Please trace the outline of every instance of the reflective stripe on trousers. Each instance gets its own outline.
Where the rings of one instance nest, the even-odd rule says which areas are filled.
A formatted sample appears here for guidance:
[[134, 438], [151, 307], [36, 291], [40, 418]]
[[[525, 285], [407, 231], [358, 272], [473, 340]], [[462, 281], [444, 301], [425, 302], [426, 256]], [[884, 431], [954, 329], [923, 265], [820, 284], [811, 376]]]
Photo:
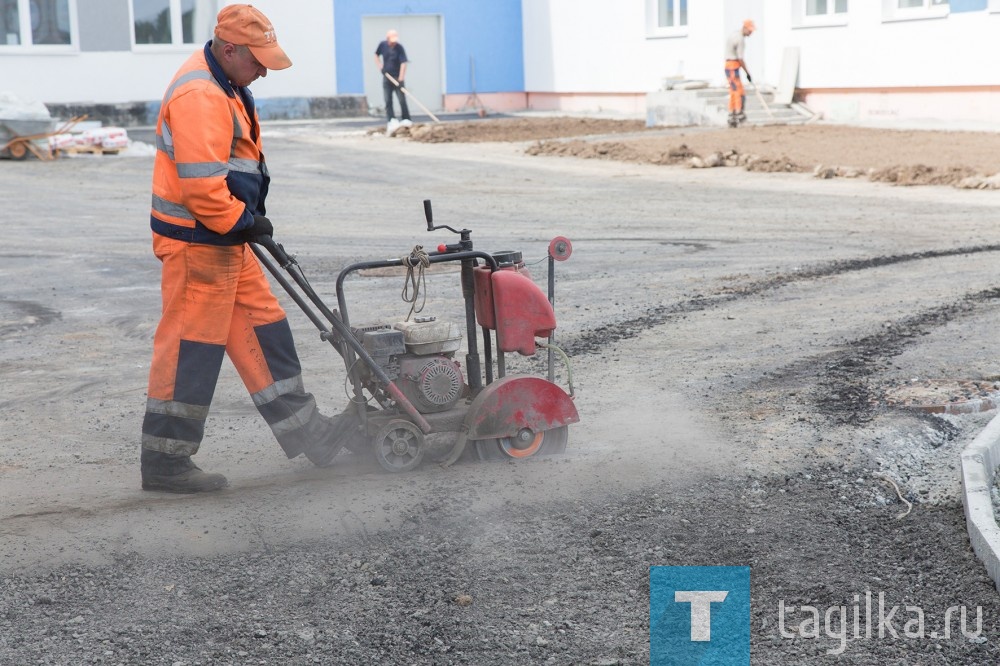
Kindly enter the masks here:
[[297, 455], [314, 435], [318, 414], [313, 396], [304, 390], [299, 361], [285, 313], [273, 294], [254, 253], [246, 245], [222, 246], [195, 244], [154, 235], [154, 252], [162, 263], [162, 317], [155, 335], [146, 412], [142, 428], [142, 447], [171, 454], [193, 455], [198, 450], [224, 356], [229, 356], [258, 409], [288, 456]]
[[729, 95], [728, 108], [730, 113], [739, 113], [743, 111], [745, 100], [745, 92], [740, 75], [740, 67], [738, 61], [727, 60], [725, 69], [729, 90]]

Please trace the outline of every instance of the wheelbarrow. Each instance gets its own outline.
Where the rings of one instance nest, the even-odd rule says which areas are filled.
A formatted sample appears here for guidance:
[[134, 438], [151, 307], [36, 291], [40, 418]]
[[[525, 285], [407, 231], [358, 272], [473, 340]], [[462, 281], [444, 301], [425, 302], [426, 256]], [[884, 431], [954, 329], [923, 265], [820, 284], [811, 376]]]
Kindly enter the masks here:
[[41, 160], [52, 160], [56, 157], [49, 146], [48, 139], [52, 136], [68, 132], [75, 125], [87, 117], [79, 115], [57, 126], [57, 121], [53, 119], [0, 119], [0, 158], [8, 158], [18, 160], [26, 159], [30, 153], [34, 155]]

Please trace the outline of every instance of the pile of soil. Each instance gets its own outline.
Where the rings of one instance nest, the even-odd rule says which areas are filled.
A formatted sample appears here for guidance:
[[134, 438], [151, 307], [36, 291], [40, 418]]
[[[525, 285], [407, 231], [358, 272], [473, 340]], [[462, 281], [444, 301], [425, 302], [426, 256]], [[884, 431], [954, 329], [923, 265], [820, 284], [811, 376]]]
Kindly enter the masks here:
[[[819, 178], [864, 177], [872, 181], [905, 186], [922, 185], [948, 185], [966, 188], [996, 189], [1000, 182], [990, 177], [1000, 173], [1000, 135], [986, 132], [899, 130], [813, 124], [794, 126], [747, 126], [737, 129], [675, 128], [646, 128], [644, 121], [564, 117], [491, 119], [417, 126], [396, 132], [419, 142], [535, 142], [526, 149], [527, 154], [614, 160], [658, 165], [713, 166], [736, 166], [759, 172], [812, 172]], [[608, 135], [624, 135], [609, 141]]]
[[416, 125], [411, 128], [401, 128], [395, 135], [409, 136], [412, 140], [428, 143], [445, 143], [449, 142], [464, 143], [533, 141], [588, 135], [598, 135], [639, 132], [645, 131], [645, 123], [640, 120], [621, 120], [571, 117], [553, 118], [510, 118], [475, 121]]

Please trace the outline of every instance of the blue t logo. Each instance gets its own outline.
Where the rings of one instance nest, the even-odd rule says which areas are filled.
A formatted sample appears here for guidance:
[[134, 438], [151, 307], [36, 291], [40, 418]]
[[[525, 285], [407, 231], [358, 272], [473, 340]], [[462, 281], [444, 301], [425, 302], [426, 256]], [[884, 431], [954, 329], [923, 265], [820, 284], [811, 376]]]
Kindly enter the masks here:
[[750, 567], [683, 567], [655, 566], [650, 568], [650, 663], [655, 666], [722, 665], [728, 666], [750, 664]]
[[711, 602], [724, 602], [728, 595], [727, 591], [678, 591], [674, 593], [674, 602], [687, 602], [691, 604], [691, 614], [690, 621], [691, 625], [690, 636], [691, 641], [711, 641]]

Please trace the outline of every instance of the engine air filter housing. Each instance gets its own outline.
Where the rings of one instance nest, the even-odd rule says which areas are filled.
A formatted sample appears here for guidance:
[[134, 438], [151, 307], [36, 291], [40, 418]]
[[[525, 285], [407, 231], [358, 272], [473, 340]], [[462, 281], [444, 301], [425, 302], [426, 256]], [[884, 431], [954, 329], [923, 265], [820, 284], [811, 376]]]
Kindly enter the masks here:
[[442, 354], [454, 352], [460, 348], [462, 337], [462, 332], [458, 325], [452, 322], [438, 320], [434, 317], [419, 317], [411, 321], [398, 322], [393, 325], [395, 329], [402, 332], [407, 352], [420, 355]]

